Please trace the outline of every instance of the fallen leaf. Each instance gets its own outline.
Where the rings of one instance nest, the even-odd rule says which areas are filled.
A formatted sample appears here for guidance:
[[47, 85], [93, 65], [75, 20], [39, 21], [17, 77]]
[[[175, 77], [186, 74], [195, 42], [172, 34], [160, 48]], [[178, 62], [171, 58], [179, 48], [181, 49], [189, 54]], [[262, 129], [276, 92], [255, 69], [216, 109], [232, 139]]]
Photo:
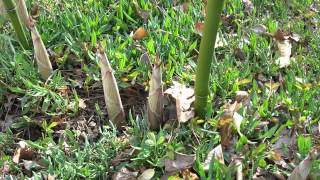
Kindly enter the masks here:
[[300, 40], [300, 36], [298, 34], [292, 33], [291, 34], [290, 39], [296, 42], [299, 42]]
[[179, 122], [184, 123], [193, 118], [195, 114], [194, 111], [191, 106], [195, 99], [194, 95], [194, 91], [192, 88], [188, 88], [182, 84], [179, 83], [174, 81], [172, 86], [164, 92], [165, 94], [169, 95], [175, 100], [176, 104], [176, 106], [177, 118]]
[[39, 18], [40, 13], [39, 6], [39, 4], [33, 4], [32, 8], [31, 9], [31, 15], [35, 20], [38, 16]]
[[272, 151], [271, 153], [271, 157], [275, 164], [278, 164], [276, 165], [280, 166], [285, 169], [291, 170], [291, 168], [288, 164], [288, 162], [287, 164], [281, 156], [281, 153], [278, 151]]
[[178, 171], [192, 167], [195, 161], [195, 155], [188, 155], [177, 153], [175, 153], [175, 159], [173, 160], [166, 159], [165, 162], [165, 171], [168, 172], [173, 172]]
[[275, 93], [277, 91], [281, 84], [278, 82], [269, 81], [269, 82], [264, 83], [264, 86], [267, 87], [267, 94], [271, 93]]
[[239, 48], [237, 48], [234, 50], [234, 54], [236, 58], [242, 61], [244, 61], [246, 56], [244, 52]]
[[186, 169], [182, 171], [181, 174], [183, 179], [186, 180], [198, 180], [199, 179], [198, 175], [190, 171], [190, 169]]
[[136, 180], [138, 175], [138, 172], [133, 172], [128, 170], [128, 169], [124, 167], [120, 169], [121, 170], [117, 172], [112, 176], [112, 180]]
[[146, 37], [148, 34], [147, 30], [146, 30], [142, 27], [138, 28], [134, 33], [133, 36], [132, 36], [134, 40], [140, 40]]
[[286, 157], [287, 159], [287, 154], [283, 149], [283, 147], [286, 147], [291, 148], [295, 146], [296, 142], [296, 135], [290, 136], [290, 131], [285, 129], [284, 131], [283, 129], [279, 138], [272, 146], [273, 151], [277, 151], [275, 152], [280, 153], [281, 157]]
[[250, 11], [251, 11], [255, 8], [254, 7], [253, 3], [249, 0], [242, 0], [242, 1], [245, 6], [245, 8], [249, 10]]
[[273, 38], [279, 41], [284, 41], [289, 39], [289, 34], [284, 32], [285, 31], [283, 31], [279, 29], [274, 33], [272, 34]]
[[[217, 33], [215, 45], [215, 48], [222, 47], [226, 46], [227, 44], [226, 40], [219, 34], [221, 33]], [[203, 34], [204, 23], [202, 22], [198, 22], [196, 23], [195, 24], [195, 29], [196, 33], [200, 35], [201, 37]]]
[[[281, 178], [282, 176], [277, 173], [276, 174], [266, 170], [259, 168], [257, 168], [257, 170], [253, 176], [253, 178], [251, 179], [256, 180], [275, 180], [275, 179], [279, 180], [283, 180]], [[279, 177], [280, 179], [276, 179]]]
[[244, 79], [240, 80], [237, 80], [236, 84], [239, 85], [243, 85], [251, 83], [253, 81], [250, 79]]
[[181, 178], [179, 176], [179, 172], [168, 172], [164, 174], [163, 174], [160, 179], [161, 180], [169, 180], [170, 177], [170, 180], [181, 180]]
[[272, 37], [278, 41], [283, 41], [288, 40], [298, 42], [300, 41], [300, 36], [297, 34], [290, 32], [285, 32], [279, 29], [276, 32], [271, 35]]
[[209, 167], [213, 159], [213, 158], [218, 161], [222, 164], [225, 164], [224, 161], [223, 151], [222, 148], [221, 144], [217, 146], [209, 152], [205, 160], [204, 164], [204, 168], [207, 172], [209, 169]]
[[152, 66], [149, 55], [148, 53], [143, 53], [140, 57], [140, 61], [145, 64], [149, 65], [151, 68]]
[[295, 168], [291, 174], [288, 178], [288, 180], [306, 180], [310, 172], [312, 165], [312, 163], [315, 158], [315, 157], [319, 156], [319, 153], [317, 149], [312, 149], [309, 154], [304, 160], [300, 162], [300, 164], [296, 167]]
[[244, 177], [243, 172], [243, 166], [242, 159], [244, 158], [237, 157], [236, 156], [233, 160], [236, 170], [236, 180], [243, 180], [243, 175]]
[[257, 34], [262, 35], [267, 33], [267, 27], [261, 24], [260, 24], [256, 26], [252, 29], [253, 32]]
[[241, 125], [241, 123], [243, 120], [244, 119], [243, 116], [242, 117], [239, 113], [235, 112], [233, 116], [233, 121], [235, 125], [237, 131], [240, 136], [243, 136], [243, 134], [242, 134], [240, 129]]
[[47, 180], [55, 180], [56, 176], [57, 175], [48, 174]]
[[278, 63], [281, 69], [282, 68], [286, 67], [290, 65], [290, 61], [291, 51], [292, 46], [289, 40], [283, 40], [285, 41], [281, 41], [277, 42], [278, 49], [280, 54], [280, 56], [276, 61], [277, 65]]
[[242, 103], [247, 104], [249, 100], [249, 95], [247, 91], [238, 91], [237, 90], [235, 99], [238, 103]]
[[202, 35], [203, 30], [204, 26], [204, 23], [202, 22], [196, 22], [195, 25], [195, 29], [196, 33], [198, 33], [201, 37]]
[[41, 166], [36, 162], [35, 161], [23, 160], [23, 163], [22, 163], [25, 169], [29, 171], [40, 168]]
[[67, 96], [70, 91], [67, 86], [61, 86], [63, 87], [59, 87], [58, 90], [59, 94], [63, 97]]
[[116, 155], [116, 157], [111, 160], [111, 164], [114, 166], [116, 166], [120, 164], [122, 162], [128, 161], [136, 151], [134, 148], [128, 148], [130, 149], [126, 149], [122, 152]]
[[32, 149], [28, 147], [26, 142], [25, 141], [21, 141], [17, 144], [19, 144], [19, 146], [16, 150], [13, 156], [12, 160], [15, 164], [19, 164], [20, 160], [32, 160], [35, 156], [36, 152]]
[[150, 14], [149, 12], [145, 10], [139, 9], [138, 12], [139, 16], [145, 21], [143, 22], [147, 22], [149, 18]]
[[172, 8], [174, 9], [181, 12], [187, 12], [188, 11], [189, 3], [187, 2], [183, 3], [181, 5], [175, 6]]
[[223, 147], [227, 147], [230, 144], [231, 140], [231, 123], [233, 120], [233, 112], [226, 111], [220, 118], [218, 122], [219, 136], [220, 134], [221, 140], [221, 144]]
[[202, 16], [205, 17], [207, 13], [207, 8], [203, 8], [201, 11]]
[[155, 171], [154, 169], [148, 169], [144, 171], [138, 178], [138, 180], [148, 180], [152, 179], [153, 175], [154, 177]]
[[79, 106], [81, 109], [85, 109], [87, 107], [85, 103], [85, 100], [81, 99], [79, 99]]

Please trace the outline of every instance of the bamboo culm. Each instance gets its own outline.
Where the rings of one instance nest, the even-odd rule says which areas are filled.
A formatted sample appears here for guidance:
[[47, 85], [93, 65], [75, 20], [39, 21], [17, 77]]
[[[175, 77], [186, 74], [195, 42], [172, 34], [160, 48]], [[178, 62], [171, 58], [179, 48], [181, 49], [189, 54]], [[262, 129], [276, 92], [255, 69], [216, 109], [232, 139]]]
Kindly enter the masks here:
[[11, 0], [3, 0], [3, 4], [6, 10], [8, 16], [16, 33], [18, 39], [21, 45], [24, 49], [29, 49], [30, 47], [25, 33], [24, 30], [23, 26], [20, 20], [16, 10], [16, 6], [14, 2]]
[[224, 0], [208, 0], [207, 5], [207, 11], [204, 26], [203, 36], [202, 37], [200, 47], [200, 54], [198, 60], [196, 73], [195, 90], [196, 99], [195, 102], [195, 110], [197, 115], [202, 118], [205, 118], [207, 106], [207, 101], [209, 93], [209, 80], [212, 62], [214, 57], [214, 47], [218, 30], [220, 20], [220, 16], [223, 8]]

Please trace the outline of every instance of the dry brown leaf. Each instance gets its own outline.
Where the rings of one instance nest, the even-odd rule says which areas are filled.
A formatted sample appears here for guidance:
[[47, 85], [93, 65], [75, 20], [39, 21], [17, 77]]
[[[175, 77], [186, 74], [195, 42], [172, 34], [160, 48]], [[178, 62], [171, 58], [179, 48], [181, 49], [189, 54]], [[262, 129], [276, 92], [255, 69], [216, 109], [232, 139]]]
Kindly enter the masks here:
[[177, 11], [183, 12], [187, 12], [189, 7], [189, 3], [187, 2], [183, 3], [181, 5], [175, 6], [172, 8], [175, 9]]
[[241, 50], [243, 49], [237, 48], [234, 49], [234, 54], [236, 58], [242, 61], [244, 61], [246, 57], [245, 53]]
[[105, 101], [108, 113], [109, 119], [119, 128], [125, 124], [125, 115], [118, 88], [116, 80], [113, 74], [113, 71], [105, 53], [101, 46], [97, 52], [97, 55], [100, 61], [101, 72], [102, 76], [102, 80], [104, 93]]
[[24, 160], [22, 160], [22, 164], [25, 169], [29, 171], [30, 171], [41, 168], [41, 164], [40, 166], [36, 161]]
[[242, 2], [244, 3], [246, 10], [247, 8], [250, 12], [251, 11], [255, 8], [254, 7], [253, 3], [249, 0], [242, 0]]
[[283, 159], [279, 150], [273, 150], [275, 151], [271, 151], [269, 157], [270, 160], [274, 161], [275, 164], [283, 168], [291, 171], [292, 169], [284, 159]]
[[182, 171], [181, 174], [183, 179], [186, 180], [199, 180], [199, 179], [198, 175], [190, 171], [190, 169], [186, 169]]
[[204, 26], [204, 23], [202, 22], [196, 22], [195, 25], [195, 29], [196, 33], [198, 33], [201, 37], [202, 35], [203, 30]]
[[[222, 47], [226, 46], [227, 44], [226, 40], [219, 34], [221, 33], [217, 33], [215, 45], [215, 48]], [[198, 22], [196, 23], [195, 24], [195, 32], [201, 36], [203, 35], [204, 23], [202, 22]]]
[[272, 34], [273, 38], [277, 40], [278, 41], [282, 41], [289, 40], [290, 36], [289, 33], [287, 33], [279, 29], [274, 33]]
[[250, 101], [249, 97], [249, 93], [246, 91], [237, 91], [236, 94], [235, 100], [239, 103], [248, 104], [248, 101]]
[[[244, 117], [238, 113], [237, 112], [240, 108], [244, 106], [248, 106], [250, 104], [249, 95], [247, 92], [243, 91], [238, 91], [236, 95], [235, 100], [232, 104], [228, 103], [225, 105], [225, 109], [224, 112], [220, 118], [218, 122], [219, 132], [221, 139], [221, 145], [224, 147], [228, 146], [231, 141], [231, 136], [232, 138], [231, 131], [231, 122], [233, 122], [239, 135], [243, 136], [240, 129], [242, 121], [243, 121]], [[253, 142], [248, 141], [251, 143]]]
[[138, 180], [148, 180], [152, 179], [153, 175], [154, 177], [155, 171], [154, 169], [148, 169], [144, 171], [138, 178]]
[[160, 64], [155, 64], [153, 68], [152, 75], [150, 82], [150, 86], [149, 93], [147, 111], [148, 109], [148, 124], [149, 128], [153, 130], [157, 130], [159, 129], [163, 119], [163, 94], [162, 77], [161, 68]]
[[128, 148], [130, 149], [126, 149], [122, 152], [118, 154], [117, 155], [115, 158], [114, 157], [112, 161], [111, 159], [111, 164], [114, 166], [116, 166], [120, 164], [122, 162], [129, 161], [130, 159], [136, 151], [134, 148]]
[[47, 180], [55, 180], [56, 176], [51, 174], [48, 174]]
[[173, 172], [180, 171], [184, 169], [186, 169], [192, 167], [195, 161], [195, 155], [188, 155], [177, 153], [175, 153], [175, 159], [173, 160], [166, 159], [165, 162], [165, 171], [168, 172]]
[[16, 150], [13, 156], [12, 160], [15, 164], [19, 164], [20, 160], [32, 160], [35, 156], [36, 152], [27, 146], [27, 143], [25, 141], [21, 141], [17, 144], [19, 144], [19, 146]]
[[[284, 177], [278, 174], [280, 173], [273, 173], [269, 171], [259, 168], [257, 168], [257, 170], [253, 176], [252, 179], [255, 180], [276, 180], [274, 179], [281, 180], [283, 180], [280, 178]], [[278, 178], [279, 178], [281, 179], [277, 179]]]
[[253, 32], [257, 34], [262, 35], [267, 33], [267, 27], [261, 24], [260, 24], [256, 26], [252, 29]]
[[288, 178], [288, 180], [306, 180], [310, 172], [312, 166], [312, 162], [315, 158], [315, 157], [319, 156], [319, 153], [317, 149], [313, 149], [306, 158], [302, 161], [301, 161], [299, 165], [297, 166], [296, 167]]
[[38, 69], [42, 79], [47, 80], [50, 76], [52, 74], [53, 70], [47, 51], [39, 33], [36, 27], [35, 26], [34, 22], [30, 17], [29, 23], [28, 25], [31, 32], [32, 39], [34, 48], [36, 61], [37, 61]]
[[140, 40], [144, 38], [148, 35], [148, 33], [146, 29], [142, 27], [139, 28], [134, 32], [133, 37], [134, 40]]
[[37, 19], [40, 15], [40, 5], [38, 3], [34, 3], [31, 8], [31, 16], [35, 19]]
[[235, 112], [233, 116], [233, 121], [235, 125], [237, 131], [240, 136], [243, 136], [243, 133], [242, 135], [240, 128], [241, 130], [241, 124], [244, 118], [243, 116], [236, 112]]
[[236, 168], [236, 180], [243, 180], [244, 175], [243, 174], [243, 166], [242, 159], [244, 158], [236, 157], [233, 159], [234, 164]]
[[203, 8], [201, 11], [202, 16], [204, 16], [205, 17], [207, 13], [207, 8]]
[[58, 90], [58, 91], [61, 96], [63, 97], [67, 96], [70, 91], [68, 87], [66, 86], [62, 86], [56, 89]]
[[279, 64], [280, 68], [282, 68], [286, 67], [290, 65], [290, 61], [291, 51], [292, 46], [289, 40], [283, 40], [285, 41], [281, 41], [277, 42], [278, 49], [280, 54], [280, 56], [277, 60], [276, 63]]
[[87, 107], [85, 103], [85, 100], [83, 99], [79, 99], [79, 108], [84, 109]]
[[283, 130], [279, 138], [272, 146], [273, 151], [274, 151], [280, 154], [282, 158], [283, 157], [288, 158], [289, 155], [283, 150], [283, 147], [286, 147], [291, 148], [295, 146], [296, 142], [296, 135], [290, 136], [290, 134], [291, 134], [289, 130]]
[[226, 164], [224, 162], [223, 150], [222, 149], [221, 143], [220, 145], [216, 146], [214, 149], [209, 152], [204, 163], [204, 168], [207, 172], [209, 169], [209, 167], [213, 159], [213, 158], [218, 161], [222, 164]]
[[188, 121], [195, 116], [194, 111], [191, 106], [195, 99], [194, 95], [194, 91], [192, 88], [188, 88], [182, 84], [179, 83], [174, 81], [172, 86], [164, 92], [166, 93], [164, 94], [170, 95], [176, 102], [176, 104], [177, 118], [179, 122], [184, 123]]
[[231, 112], [224, 112], [224, 113], [220, 118], [218, 122], [219, 132], [221, 139], [221, 145], [224, 147], [226, 147], [230, 144], [231, 140], [231, 123], [233, 120], [233, 113]]
[[147, 22], [149, 18], [150, 14], [149, 12], [145, 10], [139, 9], [138, 12], [139, 16], [145, 21], [143, 22]]
[[122, 168], [112, 176], [112, 180], [136, 180], [138, 175], [138, 172], [133, 172], [128, 170], [128, 169], [124, 167]]

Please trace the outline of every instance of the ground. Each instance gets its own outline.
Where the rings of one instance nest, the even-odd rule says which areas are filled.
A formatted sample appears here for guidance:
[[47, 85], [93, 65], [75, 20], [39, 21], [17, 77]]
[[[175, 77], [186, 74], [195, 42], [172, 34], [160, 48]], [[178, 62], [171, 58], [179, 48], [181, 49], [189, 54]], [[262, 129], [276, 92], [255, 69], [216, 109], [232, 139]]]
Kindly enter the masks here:
[[[145, 104], [148, 94], [148, 82], [151, 75], [150, 65], [144, 54], [148, 54], [152, 63], [157, 55], [162, 62], [164, 88], [168, 89], [174, 81], [193, 88], [197, 60], [201, 38], [201, 29], [205, 14], [205, 1], [194, 0], [182, 2], [177, 0], [159, 1], [120, 0], [116, 1], [108, 0], [99, 1], [89, 0], [78, 1], [72, 0], [42, 0], [38, 1], [27, 1], [27, 6], [37, 23], [37, 27], [45, 44], [55, 71], [49, 81], [43, 82], [37, 70], [32, 50], [24, 50], [20, 47], [10, 23], [0, 16], [0, 177], [59, 179], [110, 179], [133, 178], [148, 179], [148, 175], [155, 179], [165, 178], [178, 179], [220, 179], [235, 178], [238, 170], [245, 179], [258, 178], [284, 179], [295, 174], [295, 168], [302, 162], [312, 162], [308, 169], [306, 164], [300, 172], [309, 172], [309, 179], [319, 179], [320, 161], [318, 156], [320, 129], [320, 45], [319, 2], [310, 0], [271, 1], [263, 0], [226, 0], [221, 19], [221, 23], [210, 80], [210, 98], [206, 120], [194, 117], [186, 123], [180, 123], [176, 120], [167, 121], [159, 132], [148, 130], [146, 123]], [[127, 116], [127, 127], [118, 131], [108, 120], [103, 94], [99, 64], [95, 54], [97, 44], [101, 40], [106, 46], [106, 53], [114, 70]], [[246, 103], [242, 100], [234, 115], [229, 118], [228, 113], [241, 94], [246, 97]], [[142, 27], [148, 33], [139, 38], [133, 37], [137, 29]], [[281, 64], [281, 58], [287, 58], [290, 64]], [[217, 155], [208, 156], [213, 149]], [[210, 165], [209, 170], [205, 165], [208, 160]]]

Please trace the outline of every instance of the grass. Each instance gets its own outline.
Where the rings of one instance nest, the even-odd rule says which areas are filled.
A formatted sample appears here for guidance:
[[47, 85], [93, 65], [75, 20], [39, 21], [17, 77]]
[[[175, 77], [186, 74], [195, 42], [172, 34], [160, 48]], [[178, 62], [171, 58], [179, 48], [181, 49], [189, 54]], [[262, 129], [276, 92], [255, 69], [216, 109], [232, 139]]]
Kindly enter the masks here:
[[[163, 63], [163, 80], [168, 87], [174, 79], [193, 87], [196, 62], [201, 37], [195, 32], [194, 23], [205, 20], [201, 12], [204, 6], [203, 2], [192, 0], [185, 12], [178, 10], [172, 1], [138, 1], [120, 0], [116, 2], [108, 0], [100, 1], [61, 1], [58, 5], [50, 0], [42, 0], [37, 3], [39, 10], [37, 27], [49, 52], [55, 71], [51, 79], [46, 82], [42, 82], [36, 70], [32, 51], [22, 49], [15, 38], [13, 28], [5, 21], [0, 19], [0, 119], [1, 130], [0, 137], [0, 167], [10, 167], [8, 172], [0, 168], [0, 175], [7, 176], [12, 175], [19, 179], [33, 176], [39, 178], [44, 175], [55, 175], [57, 179], [89, 178], [93, 179], [110, 177], [122, 167], [141, 172], [148, 168], [154, 168], [156, 172], [154, 178], [158, 178], [165, 174], [164, 160], [172, 158], [176, 152], [187, 154], [196, 154], [195, 172], [200, 176], [203, 168], [201, 164], [206, 158], [207, 153], [221, 142], [217, 124], [224, 111], [224, 104], [234, 98], [237, 91], [241, 90], [249, 93], [252, 104], [249, 108], [238, 111], [244, 118], [241, 124], [242, 137], [238, 136], [234, 129], [234, 152], [242, 157], [244, 177], [252, 177], [260, 169], [289, 176], [293, 169], [282, 168], [274, 162], [272, 147], [278, 139], [292, 133], [297, 142], [291, 147], [293, 152], [284, 147], [283, 152], [292, 153], [294, 158], [284, 158], [286, 162], [296, 165], [304, 159], [312, 147], [319, 147], [319, 134], [316, 129], [319, 123], [320, 113], [320, 89], [319, 14], [313, 12], [310, 7], [316, 3], [310, 0], [292, 0], [289, 5], [284, 1], [253, 0], [254, 8], [250, 13], [241, 0], [227, 1], [224, 9], [220, 33], [228, 45], [216, 49], [216, 60], [212, 66], [209, 105], [207, 112], [208, 121], [199, 124], [200, 120], [195, 119], [187, 124], [169, 124], [157, 133], [148, 130], [144, 118], [138, 107], [134, 107], [124, 99], [124, 106], [130, 107], [132, 112], [128, 119], [129, 125], [124, 132], [117, 132], [107, 119], [102, 94], [102, 88], [98, 58], [94, 57], [96, 44], [100, 41], [105, 41], [107, 48], [106, 52], [115, 73], [120, 89], [129, 90], [142, 96], [144, 89], [151, 74], [151, 68], [139, 57], [147, 51], [151, 57], [158, 55]], [[275, 60], [279, 55], [277, 51], [276, 42], [269, 37], [256, 34], [251, 31], [258, 24], [264, 24], [271, 34], [279, 29], [299, 34], [301, 38], [298, 43], [293, 43], [292, 52], [295, 62], [286, 68], [280, 69]], [[34, 161], [40, 164], [40, 168], [33, 167], [28, 170], [22, 164], [16, 164], [12, 161], [17, 145], [20, 140], [26, 141], [36, 154]], [[218, 179], [227, 178], [228, 167], [215, 162], [209, 174]], [[149, 35], [141, 41], [134, 41], [129, 35], [141, 26], [148, 30]], [[112, 161], [121, 153], [132, 147], [135, 151], [130, 158], [116, 163]], [[149, 12], [149, 16], [145, 21], [138, 13], [143, 10]], [[313, 172], [320, 171], [320, 163], [317, 159], [313, 165]], [[133, 82], [143, 85], [142, 91], [138, 91], [132, 87]], [[230, 163], [231, 157], [225, 156], [226, 164]], [[237, 52], [237, 47], [244, 54], [241, 58]], [[243, 38], [248, 38], [249, 43], [245, 43]], [[35, 6], [28, 1], [28, 7]], [[83, 107], [83, 100], [87, 106]]]

